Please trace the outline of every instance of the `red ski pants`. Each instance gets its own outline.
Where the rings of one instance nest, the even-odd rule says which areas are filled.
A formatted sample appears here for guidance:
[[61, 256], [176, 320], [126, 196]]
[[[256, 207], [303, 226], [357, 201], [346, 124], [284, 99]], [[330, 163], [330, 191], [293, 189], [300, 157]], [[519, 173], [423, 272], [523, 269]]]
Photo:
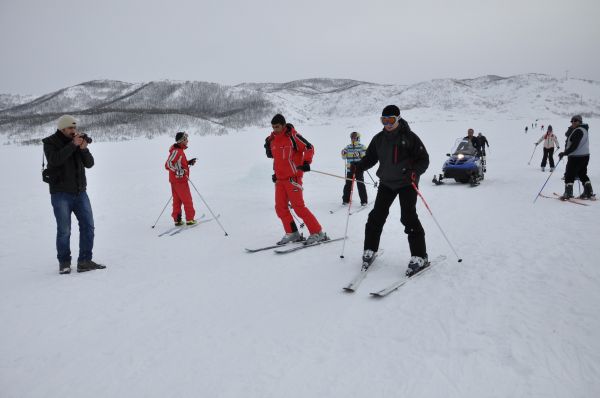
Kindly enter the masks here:
[[294, 185], [290, 180], [278, 180], [275, 184], [275, 208], [277, 216], [281, 219], [285, 232], [289, 233], [293, 232], [294, 220], [287, 203], [290, 203], [297, 216], [302, 219], [311, 234], [321, 232], [322, 227], [315, 217], [305, 205], [303, 198], [303, 194], [301, 184]]
[[179, 183], [171, 183], [173, 202], [173, 207], [172, 216], [175, 221], [177, 221], [178, 216], [181, 215], [181, 208], [182, 203], [185, 211], [186, 221], [194, 220], [195, 215], [195, 211], [190, 190], [189, 185], [187, 181]]

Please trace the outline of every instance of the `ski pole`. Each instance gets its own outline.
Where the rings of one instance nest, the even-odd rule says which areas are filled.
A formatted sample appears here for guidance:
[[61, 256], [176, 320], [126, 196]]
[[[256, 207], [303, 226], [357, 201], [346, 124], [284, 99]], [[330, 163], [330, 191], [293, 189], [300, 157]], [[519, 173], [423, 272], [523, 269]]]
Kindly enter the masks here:
[[224, 232], [226, 237], [228, 234], [220, 222], [218, 218], [211, 209], [210, 207], [199, 192], [192, 181], [186, 175], [187, 180], [191, 183], [192, 186], [199, 196], [215, 220]]
[[536, 144], [534, 148], [534, 150], [529, 161], [528, 160], [528, 164], [529, 166], [532, 159], [537, 148], [538, 144]]
[[[311, 169], [311, 172], [317, 173], [334, 177], [342, 179], [349, 181], [352, 181], [353, 179], [348, 178], [329, 173]], [[366, 182], [359, 182], [363, 184], [376, 185], [371, 183]]]
[[151, 226], [151, 228], [155, 228], [155, 227], [159, 220], [162, 215], [170, 202], [171, 202], [172, 198], [172, 194], [162, 210], [155, 222], [154, 225]]
[[344, 258], [345, 245], [347, 237], [347, 233], [349, 224], [349, 219], [351, 214], [352, 198], [355, 179], [355, 175], [353, 172], [352, 176], [349, 202], [348, 207], [348, 212], [347, 216], [345, 229], [343, 243], [342, 251], [340, 257], [340, 258]]
[[367, 169], [366, 172], [368, 174], [370, 178], [373, 182], [374, 187], [378, 188], [376, 187], [378, 187], [378, 183], [376, 182], [375, 181]]
[[447, 237], [445, 233], [435, 217], [429, 206], [413, 180], [412, 185], [416, 192], [423, 202], [427, 209], [429, 213], [432, 217], [437, 226], [441, 232], [446, 241], [456, 256], [458, 260], [458, 262], [462, 262], [462, 258], [460, 258], [453, 246]]
[[540, 190], [536, 196], [533, 202], [534, 204], [540, 195], [545, 186], [560, 163], [562, 159], [563, 158], [559, 158], [558, 162], [557, 162], [553, 171], [551, 171], [548, 177], [542, 186]]

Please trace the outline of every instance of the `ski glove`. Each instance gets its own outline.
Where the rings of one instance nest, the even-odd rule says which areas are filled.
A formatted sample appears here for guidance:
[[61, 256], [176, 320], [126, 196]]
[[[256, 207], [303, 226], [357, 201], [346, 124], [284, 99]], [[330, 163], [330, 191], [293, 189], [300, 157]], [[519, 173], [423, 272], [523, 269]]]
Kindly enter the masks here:
[[304, 162], [303, 165], [299, 166], [297, 166], [297, 169], [306, 172], [310, 171], [310, 164], [308, 162]]
[[185, 169], [179, 169], [175, 172], [176, 178], [182, 178], [185, 174]]
[[190, 159], [188, 162], [188, 164], [192, 166], [195, 165], [195, 164], [197, 160], [197, 158], [192, 158], [194, 159]]
[[560, 152], [558, 155], [559, 159], [561, 159], [565, 156], [564, 152]]
[[275, 174], [272, 174], [272, 179], [273, 183], [276, 183], [277, 182], [277, 178]]

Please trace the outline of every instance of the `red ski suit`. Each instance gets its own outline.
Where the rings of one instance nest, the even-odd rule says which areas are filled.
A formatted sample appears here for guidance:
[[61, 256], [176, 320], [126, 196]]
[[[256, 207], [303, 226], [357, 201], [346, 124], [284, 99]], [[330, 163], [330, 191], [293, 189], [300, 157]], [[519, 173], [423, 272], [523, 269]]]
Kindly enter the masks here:
[[189, 174], [189, 165], [184, 151], [188, 147], [182, 144], [174, 144], [169, 150], [169, 155], [164, 167], [169, 171], [169, 181], [171, 185], [173, 201], [173, 206], [172, 217], [176, 222], [181, 215], [181, 206], [183, 205], [185, 211], [186, 221], [194, 220], [195, 212], [188, 182]]
[[321, 232], [321, 226], [315, 217], [305, 205], [303, 198], [302, 177], [304, 172], [296, 167], [306, 163], [311, 164], [314, 153], [314, 147], [296, 131], [292, 125], [288, 124], [283, 132], [278, 133], [272, 132], [266, 141], [267, 156], [272, 157], [276, 181], [275, 186], [275, 210], [277, 215], [281, 220], [286, 233], [290, 233], [297, 230], [288, 205], [289, 202], [296, 214], [303, 220], [311, 234]]

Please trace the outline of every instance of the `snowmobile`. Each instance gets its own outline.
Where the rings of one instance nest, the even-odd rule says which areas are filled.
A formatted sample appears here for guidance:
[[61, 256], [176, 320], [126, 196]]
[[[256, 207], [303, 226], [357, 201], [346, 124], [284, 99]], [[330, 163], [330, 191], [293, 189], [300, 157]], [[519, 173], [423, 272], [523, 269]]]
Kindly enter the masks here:
[[450, 152], [446, 155], [450, 158], [445, 161], [442, 169], [443, 173], [438, 176], [434, 176], [432, 182], [438, 185], [443, 184], [443, 179], [452, 178], [457, 182], [462, 183], [470, 183], [471, 186], [477, 186], [484, 178], [485, 168], [485, 164], [480, 153], [472, 144], [468, 139], [457, 139], [451, 156]]

